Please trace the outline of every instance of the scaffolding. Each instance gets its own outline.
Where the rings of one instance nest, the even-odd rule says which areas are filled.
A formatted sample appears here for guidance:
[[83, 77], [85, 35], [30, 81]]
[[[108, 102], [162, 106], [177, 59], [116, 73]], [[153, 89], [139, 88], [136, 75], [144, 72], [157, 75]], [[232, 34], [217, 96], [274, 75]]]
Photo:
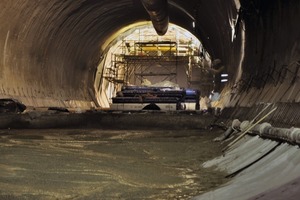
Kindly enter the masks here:
[[[119, 35], [112, 41], [108, 45], [104, 50], [95, 76], [95, 87], [99, 94], [99, 98], [105, 105], [112, 102], [112, 97], [125, 86], [150, 86], [154, 87], [173, 86], [177, 86], [184, 88], [199, 90], [203, 95], [203, 91], [210, 91], [214, 83], [214, 80], [208, 80], [207, 74], [211, 72], [209, 69], [211, 59], [208, 53], [205, 49], [200, 41], [193, 35], [182, 28], [170, 25], [168, 33], [163, 36], [158, 36], [153, 28], [151, 22], [146, 25], [138, 26]], [[163, 82], [165, 80], [169, 80], [171, 83], [167, 81]]]
[[112, 54], [112, 58], [113, 58], [110, 66], [105, 69], [105, 71], [104, 78], [105, 78], [110, 82], [117, 84], [125, 84], [128, 79], [127, 74], [128, 74], [127, 71], [126, 65], [124, 59], [124, 55], [120, 54]]
[[[122, 49], [122, 54], [112, 54], [112, 61], [110, 67], [107, 67], [104, 74], [104, 78], [111, 82], [115, 84], [128, 85], [129, 83], [133, 84], [138, 85], [143, 83], [144, 79], [155, 79], [161, 81], [169, 80], [167, 81], [177, 82], [178, 66], [182, 64], [188, 64], [189, 60], [190, 52], [189, 46], [185, 46], [185, 54], [180, 53], [177, 42], [171, 41], [133, 41], [123, 40], [120, 49]], [[183, 49], [181, 46], [181, 50]]]

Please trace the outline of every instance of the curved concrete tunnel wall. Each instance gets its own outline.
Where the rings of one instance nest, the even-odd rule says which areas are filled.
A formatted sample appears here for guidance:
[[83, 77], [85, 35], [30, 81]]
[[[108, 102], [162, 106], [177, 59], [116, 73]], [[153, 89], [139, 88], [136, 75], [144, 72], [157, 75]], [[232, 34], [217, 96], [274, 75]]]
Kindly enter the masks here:
[[[123, 0], [119, 1], [97, 0], [87, 0], [67, 1], [55, 0], [47, 2], [25, 0], [21, 2], [4, 0], [0, 2], [1, 12], [0, 47], [0, 96], [5, 97], [11, 97], [19, 99], [29, 106], [52, 106], [56, 105], [69, 107], [80, 106], [92, 106], [96, 100], [93, 84], [94, 78], [98, 65], [104, 57], [104, 52], [105, 45], [110, 36], [123, 27], [138, 22], [149, 20], [147, 13], [139, 0]], [[299, 30], [297, 26], [299, 15], [299, 2], [295, 0], [285, 1], [281, 0], [271, 1], [242, 1], [234, 0], [230, 1], [214, 0], [207, 2], [197, 0], [188, 2], [173, 0], [169, 0], [169, 12], [170, 22], [183, 27], [195, 34], [201, 41], [213, 59], [221, 59], [226, 71], [230, 76], [231, 81], [223, 91], [223, 100], [220, 104], [224, 106], [230, 106], [254, 104], [259, 101], [270, 102], [282, 101], [286, 91], [290, 91], [288, 101], [294, 101], [299, 102], [298, 79], [294, 74], [298, 73], [299, 49]], [[242, 76], [239, 82], [240, 64], [242, 64]], [[249, 93], [259, 98], [245, 98]], [[194, 20], [197, 27], [191, 27]], [[233, 41], [233, 29], [236, 35]], [[291, 77], [293, 81], [290, 87]], [[242, 45], [245, 40], [245, 46]]]
[[0, 1], [1, 13], [1, 23], [0, 42], [1, 46], [0, 55], [0, 72], [1, 96], [16, 98], [22, 100], [25, 104], [33, 106], [50, 106], [52, 105], [69, 106], [73, 103], [78, 104], [75, 106], [86, 106], [91, 105], [94, 100], [93, 85], [93, 78], [98, 64], [101, 58], [101, 45], [105, 42], [108, 37], [121, 27], [133, 22], [142, 17], [133, 17], [130, 13], [136, 13], [136, 15], [147, 16], [142, 9], [142, 5], [136, 6], [133, 1], [122, 1], [117, 4], [111, 1], [77, 0], [79, 1], [53, 1], [45, 2], [26, 0], [21, 2], [17, 1]]
[[242, 1], [243, 10], [241, 14], [245, 27], [245, 56], [242, 65], [243, 75], [239, 82], [226, 88], [222, 93], [229, 98], [223, 98], [225, 105], [232, 107], [238, 106], [245, 107], [251, 107], [258, 103], [299, 103], [300, 99], [299, 82], [300, 75], [299, 71], [300, 65], [300, 30], [298, 25], [299, 21], [300, 2], [295, 0], [287, 1], [276, 0], [278, 1], [262, 1], [254, 3], [250, 3], [246, 1]]

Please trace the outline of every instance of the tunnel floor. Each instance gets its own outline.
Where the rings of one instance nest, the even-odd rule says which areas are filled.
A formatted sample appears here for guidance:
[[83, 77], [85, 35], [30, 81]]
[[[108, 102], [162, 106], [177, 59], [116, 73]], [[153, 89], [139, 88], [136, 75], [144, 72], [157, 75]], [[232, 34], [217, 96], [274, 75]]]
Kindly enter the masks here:
[[226, 182], [225, 172], [219, 172], [212, 169], [201, 168], [202, 163], [219, 155], [222, 147], [211, 140], [219, 135], [221, 131], [181, 130], [172, 131], [154, 130], [149, 131], [95, 130], [45, 129], [43, 130], [0, 130], [0, 199], [187, 199], [213, 189]]

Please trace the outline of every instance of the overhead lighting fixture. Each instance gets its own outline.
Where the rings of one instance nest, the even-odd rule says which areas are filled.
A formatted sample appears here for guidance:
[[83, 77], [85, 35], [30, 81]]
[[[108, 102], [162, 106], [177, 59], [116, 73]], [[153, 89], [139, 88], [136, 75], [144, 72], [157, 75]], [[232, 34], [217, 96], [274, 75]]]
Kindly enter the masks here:
[[228, 77], [228, 74], [221, 74], [221, 77]]
[[221, 79], [221, 83], [229, 82], [228, 81], [228, 79]]
[[192, 24], [193, 28], [195, 28], [195, 22], [194, 20]]

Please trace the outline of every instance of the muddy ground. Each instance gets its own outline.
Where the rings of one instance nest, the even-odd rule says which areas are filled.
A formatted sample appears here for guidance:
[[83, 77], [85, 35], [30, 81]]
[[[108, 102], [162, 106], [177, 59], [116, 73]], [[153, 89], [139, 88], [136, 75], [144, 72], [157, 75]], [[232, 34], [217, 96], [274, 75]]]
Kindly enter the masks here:
[[225, 172], [219, 172], [212, 169], [205, 169], [201, 167], [202, 163], [221, 154], [221, 147], [219, 143], [215, 143], [211, 140], [221, 134], [221, 130], [206, 131], [202, 130], [153, 130], [149, 131], [139, 130], [100, 130], [92, 129], [88, 130], [78, 129], [8, 130], [0, 130], [0, 199], [113, 199], [187, 199], [217, 187], [227, 181]]

